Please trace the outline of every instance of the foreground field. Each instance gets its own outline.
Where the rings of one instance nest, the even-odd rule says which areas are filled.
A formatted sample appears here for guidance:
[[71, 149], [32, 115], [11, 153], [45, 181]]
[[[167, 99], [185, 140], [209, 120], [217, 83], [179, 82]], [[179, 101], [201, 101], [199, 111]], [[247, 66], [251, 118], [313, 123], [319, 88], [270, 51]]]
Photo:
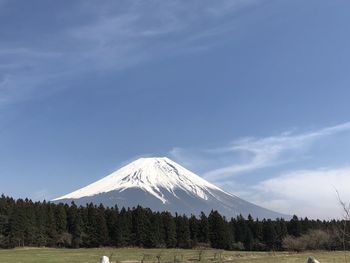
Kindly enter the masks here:
[[[243, 252], [234, 252], [214, 250], [207, 250], [203, 251], [197, 250], [161, 249], [114, 249], [110, 248], [92, 249], [72, 249], [22, 248], [24, 249], [0, 250], [0, 262], [3, 263], [63, 263], [96, 263], [103, 254], [111, 257], [112, 261], [130, 263], [134, 263], [143, 261], [144, 263], [157, 262], [159, 257], [160, 262], [170, 262], [174, 263], [187, 262], [198, 262], [201, 257], [201, 262], [224, 262], [247, 263], [306, 263], [307, 257], [311, 255], [316, 257], [322, 263], [340, 263], [345, 262], [344, 257], [344, 253], [340, 252], [312, 252], [295, 254], [287, 253]], [[350, 257], [349, 253], [346, 257]]]

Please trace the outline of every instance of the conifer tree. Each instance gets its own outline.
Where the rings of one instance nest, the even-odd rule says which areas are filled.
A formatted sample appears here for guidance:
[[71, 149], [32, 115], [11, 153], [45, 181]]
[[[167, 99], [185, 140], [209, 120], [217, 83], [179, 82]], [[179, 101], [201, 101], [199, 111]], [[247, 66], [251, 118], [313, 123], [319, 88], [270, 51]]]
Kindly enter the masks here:
[[86, 221], [84, 225], [84, 229], [85, 235], [83, 235], [83, 243], [88, 247], [98, 247], [99, 245], [99, 234], [97, 231], [97, 213], [98, 215], [97, 208], [94, 204], [91, 203], [87, 205], [86, 214]]
[[47, 242], [46, 223], [46, 210], [45, 203], [36, 203], [36, 205], [34, 209], [35, 211], [35, 215], [36, 235], [36, 245], [39, 246], [47, 246]]
[[134, 244], [133, 245], [141, 247], [145, 246], [147, 242], [149, 232], [147, 228], [148, 228], [150, 224], [149, 219], [146, 214], [146, 210], [140, 206], [136, 206], [138, 207], [132, 211], [132, 224], [133, 228], [132, 229], [133, 238], [132, 239]]
[[73, 236], [72, 237], [71, 246], [74, 248], [78, 248], [81, 246], [82, 242], [82, 220], [81, 215], [78, 210], [77, 206], [72, 202], [72, 203], [68, 210], [67, 217], [67, 225], [69, 233]]
[[244, 238], [243, 243], [246, 250], [251, 251], [253, 247], [254, 243], [254, 237], [253, 233], [254, 229], [254, 222], [252, 217], [249, 213], [245, 226], [244, 234]]
[[248, 228], [247, 223], [243, 216], [242, 215], [238, 215], [235, 221], [235, 238], [236, 242], [239, 242], [244, 243], [246, 239]]
[[256, 219], [255, 223], [254, 221], [253, 232], [254, 238], [258, 241], [256, 242], [261, 242], [263, 239], [263, 226], [261, 222], [258, 220], [260, 219]]
[[184, 216], [178, 216], [177, 213], [175, 217], [176, 227], [177, 247], [182, 248], [189, 248], [191, 247], [190, 236], [189, 221], [187, 217], [188, 216], [182, 215]]
[[277, 235], [275, 227], [273, 223], [270, 219], [263, 221], [263, 232], [264, 238], [263, 238], [266, 245], [269, 250], [276, 250], [276, 247]]
[[155, 248], [164, 247], [165, 245], [164, 236], [164, 229], [161, 216], [160, 217], [160, 213], [152, 213], [149, 209], [146, 216], [148, 217], [146, 229], [147, 235], [146, 243], [144, 245], [149, 248]]
[[161, 214], [164, 231], [164, 238], [165, 244], [167, 248], [171, 248], [175, 247], [177, 243], [176, 236], [176, 227], [174, 219], [172, 215], [168, 212], [164, 212]]
[[23, 246], [25, 246], [24, 239], [25, 239], [26, 219], [23, 200], [19, 199], [16, 203], [12, 212], [9, 222], [10, 241], [10, 245], [13, 247], [18, 246], [18, 247]]
[[282, 219], [272, 220], [255, 220], [250, 216], [245, 220], [242, 215], [232, 219], [228, 222], [219, 212], [213, 211], [207, 216], [202, 212], [199, 218], [193, 216], [189, 217], [177, 215], [173, 216], [168, 212], [154, 212], [147, 208], [138, 207], [130, 209], [122, 208], [120, 212], [115, 208], [105, 208], [101, 205], [98, 207], [92, 204], [78, 207], [73, 203], [70, 205], [56, 204], [45, 202], [33, 202], [28, 199], [20, 199], [16, 200], [2, 195], [0, 199], [0, 248], [8, 248], [18, 246], [34, 246], [67, 247], [77, 248], [82, 247], [115, 246], [123, 247], [128, 246], [153, 247], [169, 247], [189, 248], [196, 245], [196, 241], [203, 243], [209, 243], [213, 248], [228, 249], [265, 250], [283, 250], [282, 242], [287, 235], [301, 236], [306, 234], [311, 230], [324, 230], [332, 237], [331, 242], [326, 247], [334, 249], [342, 249], [342, 243], [336, 240], [336, 230], [345, 223], [339, 220], [325, 221], [304, 219], [294, 216], [289, 222]]
[[211, 211], [208, 218], [209, 226], [209, 237], [210, 243], [213, 248], [222, 249], [229, 249], [232, 245], [232, 241], [228, 225], [223, 217], [216, 211]]
[[208, 243], [209, 241], [209, 225], [207, 216], [202, 212], [201, 212], [198, 229], [198, 241], [202, 243]]
[[105, 216], [105, 210], [102, 204], [101, 204], [97, 210], [96, 208], [96, 216], [95, 223], [96, 221], [95, 232], [97, 246], [104, 246], [108, 244], [109, 237], [108, 234], [108, 230], [106, 221]]
[[192, 214], [189, 220], [190, 236], [190, 237], [192, 245], [190, 246], [196, 246], [198, 241], [199, 231], [198, 222], [197, 218], [193, 215]]
[[58, 247], [62, 247], [67, 246], [71, 244], [72, 235], [68, 233], [67, 226], [67, 214], [68, 206], [66, 205], [60, 204], [55, 207], [55, 215], [57, 238], [56, 243]]
[[277, 234], [276, 241], [276, 246], [278, 250], [282, 250], [282, 244], [284, 239], [288, 234], [287, 226], [285, 220], [283, 219], [277, 219], [275, 222], [276, 236]]
[[288, 232], [292, 235], [296, 237], [297, 237], [301, 236], [302, 232], [302, 225], [299, 219], [295, 214], [292, 219], [290, 221], [287, 227], [288, 227]]
[[3, 194], [0, 199], [0, 248], [4, 248], [6, 247], [5, 236], [6, 235], [5, 231], [7, 223], [8, 216], [6, 214], [7, 209], [6, 208], [5, 196]]
[[46, 223], [45, 227], [47, 239], [47, 245], [50, 246], [55, 246], [57, 243], [57, 238], [56, 223], [54, 211], [54, 204], [46, 204], [45, 215], [46, 219]]
[[119, 212], [117, 207], [111, 209], [107, 208], [105, 212], [106, 221], [107, 225], [109, 240], [110, 245], [117, 246], [118, 246], [119, 242], [118, 237], [119, 239], [118, 230], [118, 222]]
[[132, 245], [132, 239], [131, 241], [132, 235], [132, 217], [131, 212], [129, 209], [127, 210], [123, 207], [120, 212], [120, 220], [118, 220], [117, 227], [118, 239], [119, 243], [118, 246], [123, 247]]
[[56, 226], [56, 230], [58, 234], [61, 234], [67, 231], [67, 218], [66, 207], [62, 204], [58, 204], [60, 205], [56, 205], [54, 213], [55, 215]]

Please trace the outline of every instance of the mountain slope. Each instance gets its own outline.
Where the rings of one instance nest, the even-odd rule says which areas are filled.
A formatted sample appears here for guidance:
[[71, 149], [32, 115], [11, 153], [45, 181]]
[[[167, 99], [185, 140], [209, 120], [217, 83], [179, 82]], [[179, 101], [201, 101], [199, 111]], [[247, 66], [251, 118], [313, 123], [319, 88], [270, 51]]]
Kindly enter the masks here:
[[97, 204], [101, 203], [107, 206], [130, 207], [140, 205], [144, 207], [148, 207], [156, 211], [166, 211], [198, 215], [201, 211], [208, 213], [213, 209], [217, 210], [228, 218], [241, 214], [246, 216], [250, 213], [253, 217], [266, 218], [287, 217], [287, 216], [262, 208], [224, 191], [193, 173], [180, 165], [165, 157], [161, 158], [141, 158], [123, 167], [106, 177], [98, 181], [76, 191], [53, 200], [53, 202], [58, 202], [69, 203], [73, 200], [76, 204], [83, 205], [91, 202]]

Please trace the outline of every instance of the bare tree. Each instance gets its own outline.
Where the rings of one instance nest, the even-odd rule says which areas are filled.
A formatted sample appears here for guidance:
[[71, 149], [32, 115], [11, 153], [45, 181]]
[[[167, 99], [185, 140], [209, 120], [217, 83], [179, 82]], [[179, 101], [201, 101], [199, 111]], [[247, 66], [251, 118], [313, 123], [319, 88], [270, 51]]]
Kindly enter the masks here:
[[347, 227], [349, 220], [350, 222], [350, 203], [347, 203], [342, 200], [338, 191], [339, 190], [336, 190], [338, 201], [343, 211], [343, 213], [342, 228], [340, 229], [342, 242], [344, 254], [344, 257], [345, 263], [347, 263], [346, 246], [346, 239], [350, 236], [348, 232], [347, 231], [348, 225]]

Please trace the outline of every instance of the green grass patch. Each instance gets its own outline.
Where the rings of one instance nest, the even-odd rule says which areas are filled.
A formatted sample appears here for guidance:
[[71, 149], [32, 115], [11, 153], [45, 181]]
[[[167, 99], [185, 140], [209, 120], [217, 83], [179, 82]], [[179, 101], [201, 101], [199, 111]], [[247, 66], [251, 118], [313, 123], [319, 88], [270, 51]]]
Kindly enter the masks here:
[[[62, 249], [40, 248], [19, 248], [21, 249], [4, 250], [0, 250], [0, 263], [94, 263], [99, 262], [99, 258], [104, 255], [111, 257], [112, 261], [121, 263], [142, 262], [146, 263], [159, 261], [162, 263], [170, 262], [169, 263], [191, 262], [196, 263], [201, 262], [205, 263], [216, 262], [255, 263], [306, 263], [308, 256], [314, 256], [322, 263], [341, 263], [345, 262], [343, 252], [322, 252], [287, 253], [257, 252], [246, 252], [211, 250], [202, 250], [164, 249], [150, 249], [128, 248], [119, 249], [107, 248], [81, 249]], [[350, 258], [350, 254], [346, 256]]]

